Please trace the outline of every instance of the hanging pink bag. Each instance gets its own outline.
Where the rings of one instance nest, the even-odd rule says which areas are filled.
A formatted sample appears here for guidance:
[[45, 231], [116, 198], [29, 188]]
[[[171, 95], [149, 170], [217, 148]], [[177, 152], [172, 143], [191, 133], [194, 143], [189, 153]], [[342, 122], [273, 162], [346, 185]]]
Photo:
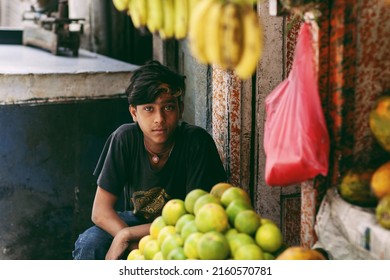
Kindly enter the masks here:
[[266, 156], [265, 177], [266, 183], [271, 186], [286, 186], [302, 182], [312, 178], [319, 174], [326, 175], [328, 171], [329, 143], [329, 137], [319, 96], [314, 60], [314, 54], [309, 24], [304, 22], [299, 33], [292, 68], [289, 76], [270, 93], [265, 100], [266, 116], [264, 140], [264, 147]]

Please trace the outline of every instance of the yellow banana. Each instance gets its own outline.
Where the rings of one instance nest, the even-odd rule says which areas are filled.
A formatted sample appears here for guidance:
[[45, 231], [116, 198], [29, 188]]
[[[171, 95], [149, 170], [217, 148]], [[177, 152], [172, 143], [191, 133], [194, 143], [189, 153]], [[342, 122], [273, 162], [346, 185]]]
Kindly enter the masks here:
[[232, 2], [227, 2], [224, 6], [223, 10], [222, 19], [223, 40], [222, 45], [223, 45], [222, 52], [222, 56], [223, 64], [227, 66], [228, 69], [233, 69], [239, 61], [241, 56], [243, 39], [242, 32], [242, 23], [240, 10], [242, 6]]
[[200, 0], [188, 0], [189, 4], [190, 13], [191, 11], [192, 13], [196, 5], [200, 2], [202, 1]]
[[174, 11], [175, 7], [174, 4], [175, 0], [164, 0], [163, 10], [164, 16], [164, 24], [162, 29], [160, 29], [159, 33], [161, 38], [164, 39], [168, 39], [173, 38], [174, 34], [174, 16], [175, 12]]
[[196, 5], [202, 0], [188, 0], [189, 6], [189, 22], [190, 22], [192, 15]]
[[175, 38], [179, 40], [183, 39], [187, 36], [188, 28], [189, 7], [189, 5], [188, 0], [175, 0], [175, 4], [174, 2], [175, 8]]
[[208, 41], [207, 48], [205, 48], [205, 52], [207, 60], [207, 63], [213, 64], [217, 64], [223, 67], [222, 54], [222, 50], [224, 42], [221, 38], [222, 32], [222, 22], [221, 24], [222, 19], [223, 7], [222, 1], [214, 1], [204, 19], [208, 27], [204, 29], [204, 36]]
[[243, 52], [240, 60], [234, 69], [237, 76], [244, 80], [250, 78], [256, 70], [258, 61], [262, 55], [263, 49], [263, 30], [262, 25], [257, 16], [257, 13], [249, 6], [243, 8]]
[[164, 23], [163, 5], [162, 0], [143, 0], [148, 3], [147, 4], [147, 20], [146, 24], [148, 28], [151, 33], [155, 33], [156, 32], [162, 28]]
[[147, 1], [143, 0], [131, 0], [129, 8], [128, 13], [131, 17], [133, 22], [133, 24], [136, 28], [140, 28], [146, 26], [147, 20]]
[[128, 8], [127, 13], [130, 17], [135, 28], [140, 28], [141, 26], [140, 17], [138, 13], [136, 7], [135, 9], [135, 4], [136, 0], [131, 0], [128, 5]]
[[143, 0], [134, 0], [136, 1], [138, 5], [136, 6], [138, 7], [142, 26], [146, 26], [147, 20], [147, 16], [148, 12], [147, 7], [147, 1]]
[[128, 10], [129, 0], [113, 0], [113, 4], [114, 6], [117, 10], [123, 12], [121, 11], [126, 11]]
[[205, 20], [210, 7], [216, 0], [201, 0], [195, 7], [192, 15], [189, 27], [189, 32], [188, 34], [190, 51], [194, 58], [198, 60], [200, 63], [207, 64], [207, 59], [205, 51], [206, 47], [206, 40], [211, 40], [204, 37], [204, 31], [207, 27], [207, 23]]

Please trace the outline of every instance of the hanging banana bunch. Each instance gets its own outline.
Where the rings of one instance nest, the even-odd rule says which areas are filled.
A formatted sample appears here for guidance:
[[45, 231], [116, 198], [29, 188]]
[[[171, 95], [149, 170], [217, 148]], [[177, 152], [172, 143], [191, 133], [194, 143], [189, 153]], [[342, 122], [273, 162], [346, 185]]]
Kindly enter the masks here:
[[163, 39], [175, 39], [180, 40], [186, 38], [188, 33], [190, 17], [194, 8], [200, 0], [113, 0], [113, 4], [118, 11], [125, 12], [131, 17], [134, 27], [141, 29], [146, 28], [152, 33], [158, 35]]
[[263, 32], [261, 23], [252, 5], [257, 1], [247, 0], [201, 0], [194, 10], [191, 16], [190, 27], [188, 36], [192, 55], [201, 63], [206, 64], [215, 64], [226, 70], [233, 70], [237, 76], [244, 80], [250, 78], [256, 70], [258, 61], [262, 55], [263, 47]]
[[180, 40], [188, 37], [190, 50], [193, 57], [203, 64], [215, 64], [226, 70], [233, 70], [237, 76], [244, 80], [250, 78], [255, 71], [263, 50], [263, 32], [261, 23], [253, 6], [256, 0], [113, 0], [114, 6], [120, 11], [127, 12], [136, 28], [146, 28], [152, 33], [157, 34], [163, 39], [175, 39]]

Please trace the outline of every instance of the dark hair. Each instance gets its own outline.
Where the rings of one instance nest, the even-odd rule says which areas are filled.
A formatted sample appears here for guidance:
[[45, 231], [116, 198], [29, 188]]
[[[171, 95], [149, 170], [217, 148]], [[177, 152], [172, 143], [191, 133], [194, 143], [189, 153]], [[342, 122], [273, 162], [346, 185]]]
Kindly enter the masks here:
[[171, 69], [157, 61], [150, 61], [133, 72], [133, 73], [130, 79], [130, 84], [126, 90], [129, 105], [135, 106], [144, 104], [151, 103], [161, 94], [167, 92], [178, 97], [183, 96], [185, 92], [185, 77], [171, 70]]

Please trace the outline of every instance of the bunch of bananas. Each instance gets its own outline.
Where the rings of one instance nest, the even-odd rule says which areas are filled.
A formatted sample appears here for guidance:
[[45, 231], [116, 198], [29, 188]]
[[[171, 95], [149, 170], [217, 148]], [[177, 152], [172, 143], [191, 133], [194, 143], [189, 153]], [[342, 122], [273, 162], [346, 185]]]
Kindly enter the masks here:
[[188, 32], [190, 17], [195, 6], [195, 5], [202, 0], [113, 0], [113, 4], [117, 10], [127, 13], [131, 18], [134, 26], [139, 29], [146, 28], [152, 33], [157, 34], [163, 39], [169, 39], [173, 38], [178, 40], [186, 38]]
[[263, 33], [262, 26], [252, 5], [252, 0], [201, 0], [195, 7], [192, 14], [188, 34], [191, 53], [200, 63], [207, 64], [214, 64], [218, 65], [225, 70], [233, 70], [238, 77], [244, 80], [250, 78], [257, 68], [257, 63], [261, 56], [263, 49]]
[[152, 33], [157, 34], [163, 39], [185, 39], [188, 34], [191, 53], [200, 63], [217, 65], [226, 70], [233, 70], [237, 76], [243, 79], [249, 79], [255, 71], [263, 50], [263, 33], [262, 26], [253, 7], [257, 0], [112, 0], [117, 10], [127, 12], [136, 28], [146, 28]]

